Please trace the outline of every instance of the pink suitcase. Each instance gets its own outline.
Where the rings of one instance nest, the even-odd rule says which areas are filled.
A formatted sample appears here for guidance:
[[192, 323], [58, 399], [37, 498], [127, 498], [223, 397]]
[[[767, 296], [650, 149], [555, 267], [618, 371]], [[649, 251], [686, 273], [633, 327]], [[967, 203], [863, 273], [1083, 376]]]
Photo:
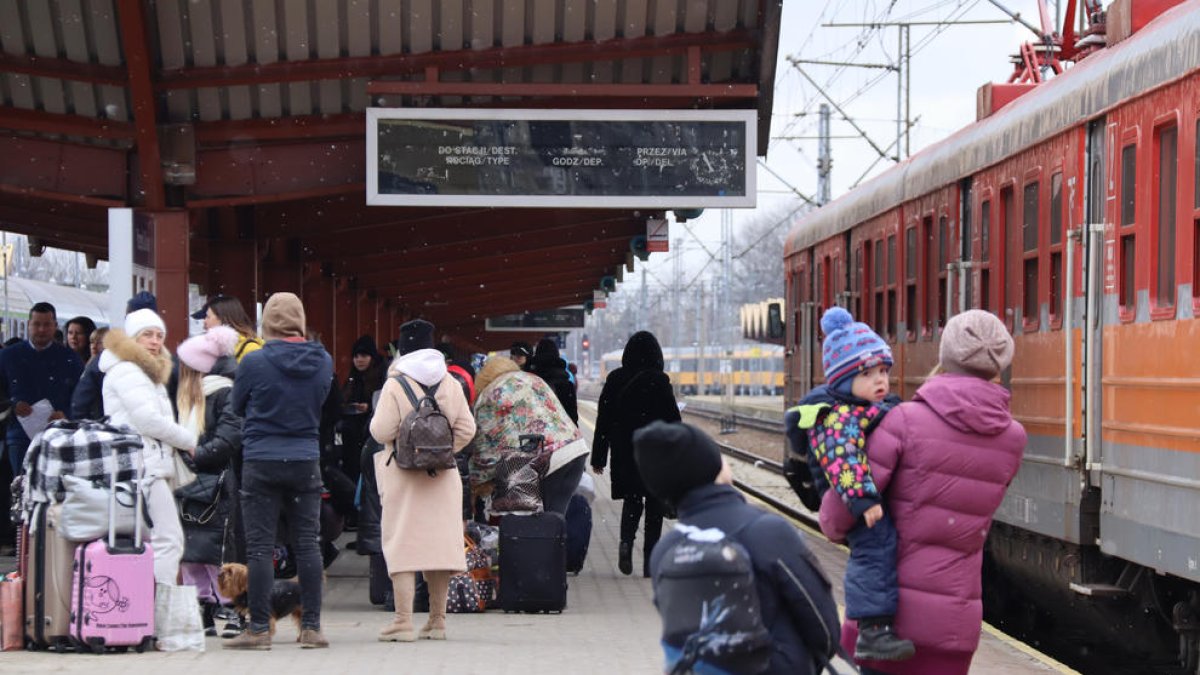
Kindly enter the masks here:
[[[115, 507], [115, 488], [110, 493], [110, 528], [107, 540], [96, 540], [77, 547], [73, 575], [70, 635], [77, 649], [102, 653], [107, 648], [135, 648], [139, 653], [153, 646], [155, 597], [154, 560], [151, 546], [142, 540], [142, 517], [137, 517], [133, 541], [118, 541], [112, 526]], [[140, 470], [135, 508], [138, 514], [144, 513], [144, 496], [141, 488], [142, 474]], [[110, 480], [114, 487], [116, 477], [114, 473]]]

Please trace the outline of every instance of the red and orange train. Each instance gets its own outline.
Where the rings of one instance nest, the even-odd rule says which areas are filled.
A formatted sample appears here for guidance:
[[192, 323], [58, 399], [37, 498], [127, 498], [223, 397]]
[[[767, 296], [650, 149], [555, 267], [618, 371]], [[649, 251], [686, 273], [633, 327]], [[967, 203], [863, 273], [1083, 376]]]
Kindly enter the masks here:
[[1200, 22], [1200, 1], [1192, 0], [1166, 12], [1126, 40], [1091, 55], [1060, 75], [796, 223], [787, 240], [787, 397], [793, 401], [820, 379], [819, 313], [833, 304], [843, 304], [889, 339], [897, 360], [893, 375], [898, 393], [908, 398], [936, 363], [939, 332], [949, 316], [970, 307], [993, 311], [1007, 323], [1017, 344], [1013, 367], [1001, 377], [1012, 392], [1012, 410], [1030, 434], [1022, 466], [997, 517], [987, 548], [988, 578], [1005, 590], [996, 601], [1024, 596], [1063, 619], [1070, 612], [1096, 641], [1141, 641], [1147, 650], [1178, 648], [1189, 672], [1196, 672], [1200, 655], [1200, 325]]

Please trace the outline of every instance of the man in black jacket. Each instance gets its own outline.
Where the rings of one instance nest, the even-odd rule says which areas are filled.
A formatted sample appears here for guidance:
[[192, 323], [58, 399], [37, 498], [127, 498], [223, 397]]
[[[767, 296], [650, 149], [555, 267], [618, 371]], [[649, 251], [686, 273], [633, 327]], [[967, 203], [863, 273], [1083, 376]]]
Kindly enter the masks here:
[[[714, 442], [700, 430], [683, 423], [654, 422], [634, 434], [634, 456], [645, 487], [654, 495], [679, 509], [679, 524], [701, 529], [716, 529], [743, 546], [751, 559], [763, 625], [770, 632], [772, 648], [769, 673], [817, 674], [836, 651], [840, 634], [840, 623], [830, 584], [819, 564], [794, 527], [780, 517], [749, 505], [732, 484], [732, 473]], [[658, 542], [650, 560], [657, 605], [664, 557], [685, 535], [677, 527]]]

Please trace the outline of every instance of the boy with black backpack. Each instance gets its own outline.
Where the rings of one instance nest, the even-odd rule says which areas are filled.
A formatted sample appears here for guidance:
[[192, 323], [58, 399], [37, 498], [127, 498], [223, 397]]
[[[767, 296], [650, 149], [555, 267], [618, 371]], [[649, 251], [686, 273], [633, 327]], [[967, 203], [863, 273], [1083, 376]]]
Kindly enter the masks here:
[[800, 675], [820, 672], [836, 653], [840, 634], [839, 618], [828, 579], [794, 527], [780, 517], [749, 505], [732, 484], [732, 473], [714, 442], [703, 432], [687, 424], [655, 422], [634, 433], [634, 457], [646, 489], [678, 510], [679, 524], [655, 545], [650, 564], [656, 604], [663, 622], [662, 644], [666, 658], [666, 672], [786, 673]]

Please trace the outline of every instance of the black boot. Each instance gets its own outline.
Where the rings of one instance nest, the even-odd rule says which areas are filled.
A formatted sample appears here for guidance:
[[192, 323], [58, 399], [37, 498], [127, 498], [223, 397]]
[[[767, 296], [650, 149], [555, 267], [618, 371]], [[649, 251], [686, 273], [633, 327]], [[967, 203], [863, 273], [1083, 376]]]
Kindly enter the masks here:
[[215, 637], [217, 633], [215, 626], [215, 614], [218, 607], [215, 603], [207, 602], [201, 602], [202, 614], [202, 623], [206, 637]]
[[618, 567], [621, 573], [625, 575], [630, 575], [633, 569], [632, 564], [632, 552], [633, 542], [629, 541], [621, 541], [619, 545], [619, 554]]
[[855, 648], [855, 658], [865, 660], [901, 661], [912, 657], [915, 652], [914, 646], [911, 641], [899, 638], [894, 632], [890, 621], [885, 623], [872, 623], [860, 622], [860, 629]]

